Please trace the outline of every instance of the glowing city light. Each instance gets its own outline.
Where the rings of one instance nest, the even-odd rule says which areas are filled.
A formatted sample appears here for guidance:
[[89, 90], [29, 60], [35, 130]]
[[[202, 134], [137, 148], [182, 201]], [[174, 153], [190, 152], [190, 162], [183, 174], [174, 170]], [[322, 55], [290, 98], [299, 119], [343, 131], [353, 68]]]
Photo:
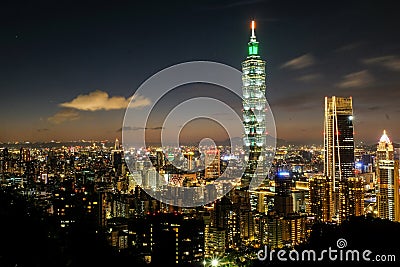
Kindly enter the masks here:
[[386, 132], [386, 130], [384, 130], [383, 134], [380, 139], [380, 142], [382, 142], [386, 143], [391, 144], [391, 142]]
[[255, 21], [253, 20], [251, 24], [252, 33], [251, 37], [254, 38], [255, 38]]

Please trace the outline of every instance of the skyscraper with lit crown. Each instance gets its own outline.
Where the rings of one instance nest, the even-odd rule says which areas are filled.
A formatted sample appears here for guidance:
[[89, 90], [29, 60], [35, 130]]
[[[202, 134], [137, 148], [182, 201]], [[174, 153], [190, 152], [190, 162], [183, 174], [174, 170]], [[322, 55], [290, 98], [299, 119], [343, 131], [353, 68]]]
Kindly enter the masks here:
[[251, 36], [248, 45], [248, 54], [245, 61], [242, 62], [242, 79], [243, 101], [243, 122], [245, 131], [244, 140], [244, 145], [248, 150], [247, 167], [242, 177], [241, 184], [241, 188], [247, 188], [252, 180], [259, 171], [256, 172], [257, 169], [263, 168], [263, 164], [266, 140], [266, 102], [265, 98], [266, 84], [265, 80], [266, 76], [265, 69], [266, 62], [262, 60], [259, 54], [259, 44], [256, 38], [255, 31], [255, 21], [252, 21], [251, 28]]
[[378, 186], [379, 190], [377, 195], [378, 213], [379, 217], [384, 219], [388, 219], [394, 221], [400, 221], [399, 190], [399, 161], [394, 159], [394, 148], [392, 143], [386, 133], [385, 130], [378, 144], [376, 157], [377, 161], [377, 170]]
[[352, 97], [339, 97], [334, 96], [330, 97], [325, 97], [324, 139], [324, 173], [329, 184], [332, 184], [331, 192], [333, 192], [333, 204], [334, 213], [339, 212], [339, 186], [340, 182], [354, 176], [354, 140], [353, 117]]
[[335, 190], [337, 190], [339, 181], [350, 177], [354, 177], [354, 143], [353, 116], [352, 97], [347, 97], [349, 98], [332, 96], [333, 97], [325, 97], [325, 112], [324, 135], [324, 150], [325, 154], [324, 163], [324, 170], [326, 175], [332, 177]]

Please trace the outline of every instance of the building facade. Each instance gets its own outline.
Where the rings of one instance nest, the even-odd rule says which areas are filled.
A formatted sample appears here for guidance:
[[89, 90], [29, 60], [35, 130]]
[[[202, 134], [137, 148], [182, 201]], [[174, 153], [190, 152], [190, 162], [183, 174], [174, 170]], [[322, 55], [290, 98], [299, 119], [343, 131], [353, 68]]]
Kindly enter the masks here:
[[394, 150], [393, 145], [387, 135], [385, 130], [377, 146], [377, 153], [376, 157], [377, 163], [378, 193], [377, 195], [378, 211], [378, 215], [380, 218], [387, 219], [394, 221], [400, 221], [399, 190], [399, 161], [394, 159]]
[[244, 140], [244, 145], [247, 151], [247, 164], [245, 172], [242, 177], [241, 185], [243, 188], [247, 188], [252, 180], [258, 174], [263, 175], [263, 161], [265, 156], [266, 132], [266, 102], [265, 98], [266, 84], [265, 80], [266, 78], [265, 68], [266, 62], [262, 60], [259, 54], [259, 44], [255, 35], [255, 22], [252, 20], [252, 33], [248, 47], [248, 54], [245, 61], [242, 62], [242, 79], [243, 101], [243, 122], [245, 131]]
[[205, 153], [205, 178], [208, 179], [214, 180], [219, 178], [220, 176], [220, 169], [221, 171], [220, 162], [220, 151], [217, 149], [213, 150], [207, 150]]
[[347, 179], [339, 182], [339, 211], [338, 222], [341, 223], [346, 220], [353, 216], [360, 216], [364, 215], [364, 182], [362, 177], [351, 177]]
[[309, 207], [309, 213], [316, 216], [318, 220], [320, 220], [323, 222], [328, 222], [332, 221], [332, 218], [334, 214], [333, 205], [333, 198], [332, 183], [329, 178], [323, 175], [315, 175], [309, 178], [309, 199], [308, 203]]
[[333, 96], [331, 97], [325, 97], [324, 137], [324, 175], [332, 182], [332, 186], [334, 206], [334, 210], [337, 215], [339, 208], [339, 186], [340, 182], [354, 176], [354, 139], [353, 116], [352, 97], [339, 97]]
[[335, 192], [338, 188], [338, 181], [354, 176], [354, 138], [352, 97], [346, 98], [333, 96], [331, 97], [325, 97], [325, 110], [324, 133], [324, 154], [325, 152], [324, 170], [326, 175], [334, 178], [333, 181]]

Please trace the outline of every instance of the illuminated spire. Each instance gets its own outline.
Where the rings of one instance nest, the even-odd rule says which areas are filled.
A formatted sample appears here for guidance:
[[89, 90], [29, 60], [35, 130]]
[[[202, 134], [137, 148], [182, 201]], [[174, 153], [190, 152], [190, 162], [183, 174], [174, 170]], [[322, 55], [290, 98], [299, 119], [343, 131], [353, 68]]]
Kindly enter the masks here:
[[251, 23], [251, 33], [250, 42], [248, 44], [248, 54], [249, 56], [256, 55], [258, 56], [258, 41], [257, 43], [255, 32], [256, 22], [253, 20]]
[[391, 142], [389, 138], [386, 133], [386, 129], [385, 131], [384, 129], [383, 134], [380, 139], [381, 144], [382, 142], [384, 143], [391, 144]]
[[255, 33], [255, 25], [256, 27], [254, 19], [251, 24], [252, 33], [251, 38], [253, 39], [254, 38], [255, 39], [256, 38]]
[[117, 139], [116, 137], [114, 149], [117, 150], [121, 149], [120, 148], [118, 137]]

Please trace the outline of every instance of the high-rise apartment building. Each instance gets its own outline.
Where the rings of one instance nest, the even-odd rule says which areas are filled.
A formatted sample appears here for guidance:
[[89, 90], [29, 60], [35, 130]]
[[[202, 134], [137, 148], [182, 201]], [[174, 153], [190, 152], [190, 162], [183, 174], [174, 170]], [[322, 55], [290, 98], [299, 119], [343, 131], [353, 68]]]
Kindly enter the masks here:
[[348, 219], [352, 216], [360, 216], [364, 215], [364, 182], [362, 177], [351, 177], [339, 182], [339, 208], [338, 223], [342, 223], [343, 221]]
[[219, 217], [224, 217], [223, 214], [215, 214], [214, 209], [213, 211], [211, 207], [211, 213], [207, 212], [207, 213], [203, 215], [204, 227], [204, 242], [205, 240], [204, 249], [204, 254], [205, 258], [210, 258], [221, 257], [224, 255], [226, 246], [226, 228], [219, 227], [215, 227], [215, 220], [216, 215]]
[[217, 149], [213, 149], [211, 150], [207, 150], [205, 153], [205, 178], [208, 179], [218, 179], [220, 175], [220, 151]]
[[379, 190], [377, 196], [378, 211], [378, 215], [380, 218], [387, 219], [394, 221], [400, 221], [399, 190], [399, 161], [394, 159], [394, 150], [393, 145], [386, 133], [385, 130], [380, 140], [377, 149], [376, 159], [377, 161], [377, 168], [378, 188]]
[[192, 266], [197, 264], [204, 259], [204, 246], [205, 242], [204, 237], [204, 221], [201, 219], [174, 213], [156, 213], [148, 215], [147, 219], [147, 223], [144, 227], [146, 232], [144, 234], [150, 237], [149, 242], [146, 242], [146, 246], [150, 246], [151, 262], [156, 266], [172, 266], [176, 265], [181, 266]]
[[332, 183], [326, 176], [322, 175], [315, 175], [309, 178], [309, 202], [308, 200], [309, 210], [308, 208], [309, 213], [316, 216], [318, 220], [325, 222], [332, 221], [333, 214], [333, 198]]

